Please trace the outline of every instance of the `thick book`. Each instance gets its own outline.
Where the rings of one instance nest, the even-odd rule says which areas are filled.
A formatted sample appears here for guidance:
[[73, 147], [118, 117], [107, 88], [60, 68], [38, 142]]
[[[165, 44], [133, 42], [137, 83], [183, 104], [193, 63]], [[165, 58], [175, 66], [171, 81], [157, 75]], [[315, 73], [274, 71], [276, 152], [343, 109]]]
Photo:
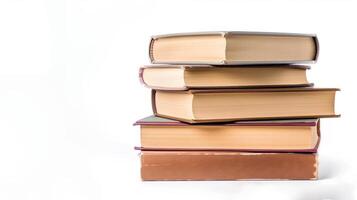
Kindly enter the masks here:
[[150, 43], [149, 54], [152, 63], [175, 64], [211, 64], [218, 65], [241, 64], [270, 64], [283, 63], [287, 64], [298, 63], [314, 63], [317, 59], [319, 50], [317, 37], [314, 35], [290, 33], [277, 33], [255, 32], [205, 32], [201, 33], [187, 33], [153, 36]]
[[206, 65], [151, 65], [149, 66], [140, 67], [139, 75], [141, 82], [145, 84], [148, 88], [163, 90], [178, 90], [220, 88], [251, 88], [286, 87], [307, 87], [313, 85], [307, 81], [306, 72], [309, 67], [300, 65], [251, 65], [226, 66], [222, 67]]
[[311, 118], [332, 117], [336, 116], [334, 107], [335, 101], [335, 94], [338, 89], [332, 88], [275, 88], [270, 89], [219, 89], [199, 90], [177, 91], [167, 91], [153, 90], [152, 95], [152, 103], [153, 111], [156, 116], [169, 118], [191, 123], [224, 122], [228, 121], [266, 119], [297, 118]]
[[192, 151], [202, 150], [209, 151], [215, 151], [222, 150], [229, 151], [256, 152], [316, 152], [318, 147], [320, 137], [319, 128], [319, 119], [305, 119], [258, 121], [239, 121], [230, 123], [214, 124], [192, 125], [178, 121], [153, 116], [149, 116], [136, 122], [135, 125], [139, 125], [141, 130], [141, 145], [140, 150], [165, 151], [179, 150]]
[[249, 153], [235, 152], [185, 151], [141, 151], [141, 178], [146, 181], [175, 180], [306, 180], [317, 179], [318, 167], [316, 154], [306, 153]]

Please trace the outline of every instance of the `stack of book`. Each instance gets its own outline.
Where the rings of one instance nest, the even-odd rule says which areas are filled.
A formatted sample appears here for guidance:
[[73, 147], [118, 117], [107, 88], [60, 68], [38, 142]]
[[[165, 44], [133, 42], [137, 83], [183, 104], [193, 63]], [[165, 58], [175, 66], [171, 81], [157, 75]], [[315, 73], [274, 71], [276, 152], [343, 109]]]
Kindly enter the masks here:
[[152, 104], [154, 115], [140, 120], [134, 124], [141, 126], [141, 147], [135, 148], [141, 151], [141, 180], [202, 180], [291, 179], [317, 179], [318, 169], [317, 151], [320, 140], [320, 118], [337, 116], [334, 110], [335, 93], [339, 89], [331, 88], [315, 88], [307, 81], [306, 72], [310, 67], [300, 64], [316, 62], [318, 54], [318, 43], [316, 35], [272, 33], [240, 32], [208, 32], [198, 33], [175, 34], [156, 36], [151, 39], [149, 50], [151, 62], [155, 65], [145, 66], [140, 69], [141, 81], [152, 90]]

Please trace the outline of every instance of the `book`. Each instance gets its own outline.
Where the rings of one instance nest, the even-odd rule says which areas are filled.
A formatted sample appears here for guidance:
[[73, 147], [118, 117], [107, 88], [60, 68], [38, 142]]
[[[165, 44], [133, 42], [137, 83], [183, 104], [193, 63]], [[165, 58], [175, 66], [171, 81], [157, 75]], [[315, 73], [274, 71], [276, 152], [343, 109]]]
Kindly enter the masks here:
[[258, 121], [238, 121], [230, 123], [214, 124], [192, 125], [178, 121], [153, 116], [149, 116], [136, 122], [135, 125], [139, 125], [141, 130], [141, 145], [140, 150], [158, 150], [156, 151], [179, 150], [191, 151], [200, 150], [210, 151], [221, 150], [227, 150], [248, 152], [316, 152], [319, 144], [319, 119], [306, 119]]
[[307, 81], [306, 71], [310, 67], [299, 65], [255, 65], [241, 66], [219, 67], [207, 65], [151, 65], [140, 68], [139, 76], [142, 82], [148, 87], [153, 89], [168, 90], [181, 90], [209, 88], [236, 88], [289, 87], [303, 87], [312, 86], [312, 84]]
[[318, 41], [315, 35], [304, 34], [282, 33], [246, 32], [204, 32], [202, 33], [187, 33], [173, 34], [153, 36], [150, 43], [149, 54], [152, 63], [175, 64], [208, 64], [219, 65], [242, 64], [272, 64], [283, 63], [287, 64], [296, 63], [313, 63], [317, 60], [318, 54]]
[[310, 153], [253, 153], [231, 152], [223, 152], [219, 151], [215, 152], [199, 151], [141, 151], [141, 176], [142, 180], [196, 180], [261, 180], [309, 180], [317, 178], [317, 158], [316, 154]]
[[152, 95], [152, 103], [153, 111], [156, 116], [174, 119], [190, 123], [222, 122], [229, 121], [245, 120], [268, 119], [293, 118], [312, 118], [331, 117], [336, 116], [334, 108], [335, 94], [338, 89], [332, 88], [277, 88], [273, 89], [219, 89], [199, 90], [177, 91], [165, 91], [153, 90]]

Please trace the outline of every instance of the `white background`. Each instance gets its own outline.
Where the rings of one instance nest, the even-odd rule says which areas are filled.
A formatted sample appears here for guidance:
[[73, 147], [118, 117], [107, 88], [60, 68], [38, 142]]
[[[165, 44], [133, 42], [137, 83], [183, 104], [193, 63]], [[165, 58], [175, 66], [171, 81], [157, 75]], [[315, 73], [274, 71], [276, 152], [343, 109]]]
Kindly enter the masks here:
[[[350, 0], [179, 0], [174, 1], [162, 0], [86, 0], [50, 1], [0, 0], [0, 199], [13, 200], [38, 200], [131, 199], [135, 198], [158, 199], [293, 199], [301, 200], [334, 199], [353, 199], [356, 195], [357, 174], [356, 147], [357, 133], [356, 122], [357, 80], [356, 76], [357, 38], [356, 22], [357, 16], [357, 2]], [[150, 63], [147, 55], [149, 36], [157, 34], [216, 30], [257, 31], [315, 33], [319, 36], [321, 48], [319, 61], [309, 72], [309, 80], [321, 87], [338, 87], [342, 89], [337, 98], [337, 108], [342, 118], [322, 119], [322, 138], [320, 152], [320, 181], [246, 181], [212, 182], [141, 182], [139, 174], [139, 159], [132, 147], [139, 144], [139, 128], [131, 125], [138, 119], [151, 114], [150, 91], [142, 86], [137, 78], [139, 65]]]

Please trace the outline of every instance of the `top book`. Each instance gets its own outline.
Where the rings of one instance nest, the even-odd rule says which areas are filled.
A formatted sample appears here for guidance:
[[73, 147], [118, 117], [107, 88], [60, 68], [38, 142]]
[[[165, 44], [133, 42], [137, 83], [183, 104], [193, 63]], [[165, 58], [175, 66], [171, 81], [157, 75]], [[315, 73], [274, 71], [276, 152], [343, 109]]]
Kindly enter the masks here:
[[293, 64], [312, 63], [316, 62], [318, 55], [318, 41], [315, 35], [288, 33], [249, 32], [202, 32], [200, 33], [187, 33], [173, 34], [153, 36], [150, 43], [149, 54], [152, 63], [157, 64], [207, 64], [216, 65], [265, 64]]

